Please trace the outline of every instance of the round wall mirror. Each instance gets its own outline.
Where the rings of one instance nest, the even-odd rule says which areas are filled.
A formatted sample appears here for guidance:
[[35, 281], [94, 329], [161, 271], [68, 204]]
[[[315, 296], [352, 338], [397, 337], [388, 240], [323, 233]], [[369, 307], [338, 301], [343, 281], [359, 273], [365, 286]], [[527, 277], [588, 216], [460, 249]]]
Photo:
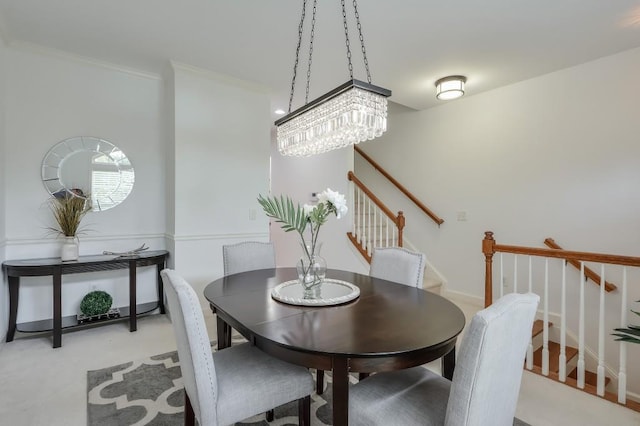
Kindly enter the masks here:
[[45, 156], [42, 165], [42, 179], [46, 189], [53, 197], [78, 196], [87, 199], [91, 199], [92, 211], [101, 211], [109, 209], [121, 203], [130, 193], [133, 187], [135, 176], [134, 169], [123, 151], [108, 141], [95, 137], [81, 136], [64, 140], [55, 145]]

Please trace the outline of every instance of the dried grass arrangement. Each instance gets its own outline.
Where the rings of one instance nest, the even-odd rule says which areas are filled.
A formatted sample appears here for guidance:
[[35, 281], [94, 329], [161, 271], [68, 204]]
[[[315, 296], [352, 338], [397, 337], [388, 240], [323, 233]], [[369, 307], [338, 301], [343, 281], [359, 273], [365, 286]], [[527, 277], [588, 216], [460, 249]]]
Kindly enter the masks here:
[[67, 237], [74, 237], [78, 235], [81, 230], [80, 223], [87, 212], [91, 210], [90, 197], [84, 198], [69, 194], [62, 197], [53, 197], [50, 201], [50, 207], [58, 226], [49, 228], [52, 232]]

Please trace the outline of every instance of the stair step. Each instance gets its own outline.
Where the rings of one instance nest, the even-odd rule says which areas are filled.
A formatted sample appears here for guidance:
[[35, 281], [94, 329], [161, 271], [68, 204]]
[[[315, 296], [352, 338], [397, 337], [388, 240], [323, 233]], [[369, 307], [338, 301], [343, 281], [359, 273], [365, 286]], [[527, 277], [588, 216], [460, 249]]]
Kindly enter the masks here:
[[[558, 373], [559, 369], [559, 364], [560, 344], [550, 341], [548, 342], [549, 356], [549, 371], [551, 372]], [[534, 351], [533, 364], [540, 367], [542, 366], [542, 352], [543, 348], [541, 347]], [[570, 346], [566, 346], [565, 350], [567, 362], [573, 358], [578, 353], [578, 349]]]
[[[597, 386], [597, 373], [595, 373], [591, 371], [585, 370], [585, 383], [593, 386]], [[569, 373], [568, 377], [577, 380], [577, 368], [575, 368]], [[610, 378], [605, 376], [605, 387], [608, 385], [611, 380]]]
[[[542, 320], [535, 320], [532, 330], [532, 338], [537, 336], [538, 335], [543, 332], [544, 325], [544, 321]], [[553, 323], [549, 322], [548, 325], [549, 328], [553, 326]]]

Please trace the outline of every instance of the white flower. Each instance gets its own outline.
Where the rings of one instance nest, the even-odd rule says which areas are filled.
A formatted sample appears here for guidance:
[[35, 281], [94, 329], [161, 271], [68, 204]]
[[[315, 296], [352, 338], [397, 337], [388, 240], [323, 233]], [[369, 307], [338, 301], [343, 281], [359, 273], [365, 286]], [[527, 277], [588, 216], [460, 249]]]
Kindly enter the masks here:
[[334, 207], [336, 211], [336, 216], [338, 220], [347, 213], [348, 209], [346, 203], [346, 199], [344, 195], [336, 191], [333, 191], [329, 188], [328, 188], [317, 196], [320, 202], [326, 202], [330, 203]]
[[303, 206], [303, 210], [306, 216], [308, 217], [315, 208], [315, 205], [305, 204]]

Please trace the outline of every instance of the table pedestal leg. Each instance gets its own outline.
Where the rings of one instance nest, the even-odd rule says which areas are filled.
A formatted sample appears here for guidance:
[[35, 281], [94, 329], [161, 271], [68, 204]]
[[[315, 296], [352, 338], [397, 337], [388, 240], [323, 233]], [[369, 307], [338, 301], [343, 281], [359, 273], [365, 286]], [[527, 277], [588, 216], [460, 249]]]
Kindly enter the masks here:
[[349, 375], [348, 358], [334, 358], [332, 371], [333, 375], [333, 382], [332, 386], [333, 392], [333, 425], [348, 425], [349, 388]]
[[442, 376], [450, 380], [452, 380], [455, 367], [455, 346], [451, 351], [442, 357]]
[[18, 277], [8, 276], [9, 292], [9, 320], [7, 332], [6, 337], [6, 342], [10, 342], [14, 339], [16, 328], [17, 314], [19, 298], [19, 282], [20, 278]]

